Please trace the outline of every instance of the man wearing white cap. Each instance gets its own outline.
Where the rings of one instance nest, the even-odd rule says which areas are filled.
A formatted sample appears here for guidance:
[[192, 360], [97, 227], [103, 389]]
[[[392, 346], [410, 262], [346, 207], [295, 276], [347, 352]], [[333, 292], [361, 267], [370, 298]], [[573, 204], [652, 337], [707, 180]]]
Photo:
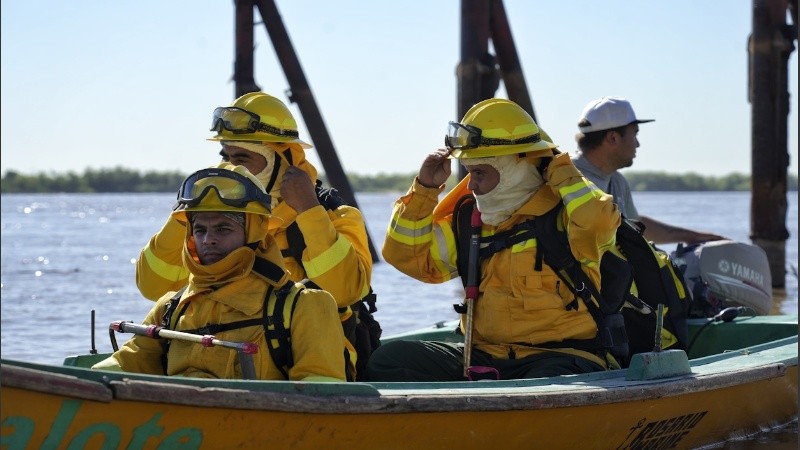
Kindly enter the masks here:
[[575, 136], [580, 151], [573, 159], [575, 166], [591, 181], [601, 189], [612, 195], [624, 216], [629, 219], [641, 222], [645, 227], [645, 237], [656, 243], [684, 242], [689, 244], [724, 239], [724, 237], [712, 233], [695, 231], [667, 224], [639, 214], [635, 207], [629, 184], [618, 169], [630, 167], [633, 163], [639, 143], [637, 136], [640, 124], [654, 121], [637, 119], [630, 102], [622, 98], [604, 97], [588, 102], [578, 122], [579, 132]]

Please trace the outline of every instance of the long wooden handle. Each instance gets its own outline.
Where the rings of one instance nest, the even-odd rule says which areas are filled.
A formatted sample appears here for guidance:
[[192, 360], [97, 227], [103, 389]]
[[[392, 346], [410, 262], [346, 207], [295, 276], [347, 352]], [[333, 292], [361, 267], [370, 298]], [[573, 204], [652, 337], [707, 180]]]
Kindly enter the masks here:
[[206, 347], [216, 346], [220, 346], [236, 350], [239, 357], [243, 378], [248, 379], [256, 379], [254, 362], [251, 355], [258, 353], [258, 345], [253, 342], [235, 342], [216, 339], [214, 335], [199, 335], [166, 329], [160, 326], [152, 325], [145, 325], [122, 321], [115, 321], [110, 324], [110, 329], [119, 332], [127, 332], [147, 337], [180, 340], [191, 342], [198, 343]]
[[258, 345], [251, 342], [235, 342], [216, 339], [214, 335], [200, 335], [171, 330], [155, 325], [145, 325], [122, 321], [116, 321], [111, 323], [111, 328], [119, 332], [127, 332], [153, 338], [160, 337], [166, 339], [182, 340], [192, 342], [199, 343], [206, 347], [219, 346], [240, 350], [247, 354], [254, 354], [258, 352]]

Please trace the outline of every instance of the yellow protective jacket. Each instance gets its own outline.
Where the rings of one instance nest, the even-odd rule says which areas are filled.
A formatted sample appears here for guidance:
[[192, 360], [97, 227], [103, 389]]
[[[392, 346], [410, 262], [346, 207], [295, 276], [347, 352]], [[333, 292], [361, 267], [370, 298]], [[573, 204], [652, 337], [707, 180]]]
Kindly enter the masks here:
[[[302, 257], [303, 267], [291, 256], [284, 256], [284, 266], [289, 270], [291, 279], [297, 281], [308, 278], [333, 296], [339, 307], [346, 307], [364, 297], [369, 291], [371, 280], [372, 261], [365, 224], [360, 211], [356, 208], [344, 205], [330, 211], [319, 205], [298, 215], [294, 209], [282, 202], [273, 209], [270, 224], [270, 232], [283, 252], [289, 246], [285, 230], [295, 221], [303, 235], [306, 246]], [[156, 300], [169, 291], [176, 291], [185, 286], [189, 273], [182, 261], [181, 252], [186, 226], [170, 216], [160, 231], [153, 236], [141, 252], [136, 264], [136, 283], [142, 295], [151, 300]], [[301, 148], [298, 146], [291, 151], [296, 165], [310, 175], [312, 181], [316, 180], [316, 171], [305, 159]], [[349, 318], [349, 313], [341, 319]]]
[[[543, 264], [541, 272], [534, 269], [537, 244], [535, 237], [501, 251], [482, 263], [478, 298], [475, 302], [473, 340], [475, 346], [497, 358], [523, 357], [542, 351], [536, 344], [560, 342], [567, 339], [591, 339], [596, 336], [597, 326], [584, 304], [579, 301], [577, 310], [567, 308], [574, 296], [549, 266]], [[483, 225], [482, 236], [488, 236], [510, 229], [516, 224], [543, 215], [560, 201], [565, 203], [559, 226], [566, 226], [571, 249], [577, 260], [583, 264], [592, 279], [599, 285], [599, 262], [603, 253], [615, 244], [615, 230], [620, 222], [620, 214], [610, 195], [604, 193], [585, 180], [571, 162], [567, 154], [559, 154], [549, 164], [545, 177], [546, 183], [506, 221], [497, 226]], [[441, 283], [459, 276], [456, 259], [458, 248], [452, 226], [452, 213], [432, 215], [442, 189], [424, 187], [415, 180], [409, 192], [396, 202], [382, 251], [385, 260], [402, 272], [416, 279], [429, 283]], [[605, 366], [606, 361], [593, 354], [574, 349], [561, 348], [557, 350], [582, 356]], [[462, 316], [461, 329], [466, 326]]]
[[[212, 324], [216, 325], [263, 317], [264, 298], [269, 289], [268, 315], [272, 314], [275, 302], [275, 292], [289, 277], [285, 272], [280, 280], [269, 279], [252, 270], [255, 252], [247, 247], [241, 247], [210, 267], [186, 262], [192, 271], [187, 289], [182, 293], [170, 328], [178, 331], [193, 330]], [[288, 371], [289, 380], [318, 381], [345, 381], [345, 361], [344, 350], [347, 344], [339, 320], [336, 303], [328, 293], [322, 290], [306, 289], [298, 293], [295, 308], [291, 313], [292, 303], [288, 298], [284, 310], [284, 322], [289, 324], [293, 364]], [[242, 379], [242, 370], [235, 350], [219, 346], [205, 347], [200, 344], [173, 339], [168, 349], [166, 374], [192, 377]], [[151, 374], [165, 374], [162, 360], [164, 340], [136, 335], [106, 360], [94, 365], [95, 369], [118, 370]], [[257, 378], [265, 380], [283, 380], [283, 376], [273, 361], [265, 339], [265, 332], [262, 323], [253, 326], [215, 333], [215, 337], [221, 340], [257, 343], [259, 348], [253, 358]], [[159, 299], [144, 320], [144, 324], [160, 325], [173, 293], [169, 292]], [[282, 260], [274, 243], [267, 254], [258, 255], [280, 266]], [[218, 265], [223, 265], [222, 276], [199, 272]], [[199, 283], [197, 279], [212, 280]]]

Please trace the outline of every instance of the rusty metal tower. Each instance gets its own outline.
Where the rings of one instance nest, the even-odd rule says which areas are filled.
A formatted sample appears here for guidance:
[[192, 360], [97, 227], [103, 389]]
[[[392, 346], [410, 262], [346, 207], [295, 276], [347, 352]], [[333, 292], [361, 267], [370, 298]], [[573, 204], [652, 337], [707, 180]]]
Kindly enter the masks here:
[[[235, 0], [235, 46], [234, 79], [236, 97], [247, 93], [261, 90], [254, 78], [253, 50], [254, 46], [254, 7], [258, 10], [290, 86], [288, 94], [289, 101], [297, 104], [325, 171], [327, 179], [340, 193], [349, 204], [358, 207], [357, 201], [348, 179], [342, 167], [334, 146], [301, 65], [282, 20], [274, 0]], [[369, 247], [374, 262], [379, 261], [379, 255], [367, 230]]]
[[[471, 106], [483, 100], [494, 97], [502, 79], [510, 100], [516, 102], [536, 120], [533, 104], [527, 87], [502, 0], [461, 0], [460, 13], [460, 61], [457, 67], [457, 106], [456, 117], [461, 118]], [[459, 178], [467, 175], [465, 169], [459, 165]], [[489, 54], [489, 43], [491, 39], [496, 55]]]
[[[787, 173], [789, 162], [789, 155], [787, 147], [787, 127], [790, 102], [788, 88], [788, 59], [795, 49], [794, 42], [798, 39], [797, 17], [798, 0], [753, 0], [752, 19], [752, 33], [749, 39], [749, 84], [748, 95], [752, 110], [751, 159], [751, 188], [752, 192], [750, 218], [751, 240], [765, 251], [769, 260], [773, 287], [780, 288], [785, 287], [786, 267], [786, 241], [790, 235], [786, 227], [787, 207]], [[792, 18], [792, 23], [787, 23], [787, 12]]]

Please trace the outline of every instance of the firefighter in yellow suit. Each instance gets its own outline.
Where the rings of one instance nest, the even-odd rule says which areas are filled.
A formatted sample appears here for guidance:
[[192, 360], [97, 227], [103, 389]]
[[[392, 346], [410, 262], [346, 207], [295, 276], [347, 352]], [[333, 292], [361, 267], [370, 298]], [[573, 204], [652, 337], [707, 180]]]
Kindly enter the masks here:
[[[230, 106], [215, 108], [212, 119], [212, 131], [217, 132], [210, 140], [223, 144], [220, 153], [225, 161], [244, 166], [259, 179], [272, 198], [272, 217], [270, 231], [284, 257], [284, 264], [295, 282], [307, 278], [333, 295], [339, 307], [344, 309], [340, 318], [343, 322], [350, 317], [350, 305], [367, 295], [370, 289], [372, 262], [364, 220], [359, 210], [355, 207], [344, 205], [328, 211], [319, 203], [314, 187], [317, 177], [317, 169], [306, 159], [304, 149], [312, 146], [299, 139], [296, 121], [287, 107], [279, 99], [262, 92], [252, 92], [239, 97]], [[147, 299], [156, 300], [168, 291], [180, 289], [186, 283], [188, 272], [181, 259], [181, 249], [184, 225], [171, 216], [160, 231], [152, 237], [141, 253], [136, 265], [136, 279], [139, 290]], [[301, 264], [290, 256], [287, 230], [293, 223], [297, 224], [305, 242]]]
[[[172, 214], [173, 219], [183, 224], [182, 261], [188, 272], [188, 287], [178, 295], [170, 291], [156, 302], [142, 323], [188, 333], [205, 328], [223, 326], [228, 328], [213, 334], [219, 340], [256, 343], [258, 347], [253, 363], [256, 379], [275, 380], [286, 379], [272, 357], [265, 335], [264, 314], [282, 314], [289, 330], [292, 359], [286, 372], [290, 380], [319, 381], [346, 381], [346, 341], [339, 321], [336, 303], [328, 292], [316, 289], [300, 289], [293, 301], [286, 301], [283, 311], [275, 312], [276, 293], [289, 279], [277, 245], [267, 233], [270, 216], [271, 199], [259, 181], [243, 167], [225, 163], [218, 167], [197, 171], [185, 180], [179, 193], [178, 206]], [[208, 378], [243, 378], [243, 370], [234, 350], [219, 346], [207, 347], [198, 343], [176, 339], [168, 340], [136, 335], [108, 358], [92, 367], [97, 369]], [[163, 319], [173, 297], [179, 300], [165, 323]], [[270, 270], [256, 270], [256, 265]]]
[[[438, 198], [451, 171], [451, 158], [457, 159], [469, 173], [468, 189], [473, 194], [481, 219], [481, 242], [489, 242], [493, 236], [510, 231], [517, 235], [516, 226], [544, 214], [561, 201], [564, 205], [557, 226], [566, 230], [573, 254], [593, 281], [600, 285], [599, 260], [615, 244], [615, 230], [620, 223], [620, 214], [611, 197], [586, 180], [571, 162], [568, 154], [559, 152], [554, 144], [544, 139], [538, 126], [520, 106], [508, 100], [493, 98], [474, 105], [459, 122], [450, 122], [445, 149], [435, 151], [426, 158], [408, 193], [396, 201], [382, 251], [385, 260], [403, 273], [427, 283], [441, 283], [459, 276], [457, 237], [452, 226], [455, 201], [463, 192], [463, 182], [439, 203]], [[578, 301], [549, 266], [541, 264], [537, 271], [537, 240], [531, 237], [500, 250], [480, 262], [478, 294], [474, 303], [471, 362], [482, 373], [501, 379], [530, 378], [605, 370], [609, 362], [595, 346], [598, 327], [585, 305]], [[372, 381], [453, 381], [465, 379], [463, 343], [394, 341], [384, 344], [373, 354], [367, 365], [366, 378]], [[465, 333], [467, 320], [462, 315], [461, 330]]]

